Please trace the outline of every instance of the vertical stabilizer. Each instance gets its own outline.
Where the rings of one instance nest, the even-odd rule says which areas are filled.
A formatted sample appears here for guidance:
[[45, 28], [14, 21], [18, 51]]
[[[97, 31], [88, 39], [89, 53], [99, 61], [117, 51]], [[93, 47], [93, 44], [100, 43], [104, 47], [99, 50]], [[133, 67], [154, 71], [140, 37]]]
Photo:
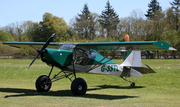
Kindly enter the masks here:
[[141, 63], [141, 51], [132, 51], [126, 58], [122, 64], [124, 66], [137, 67], [141, 67], [142, 66]]

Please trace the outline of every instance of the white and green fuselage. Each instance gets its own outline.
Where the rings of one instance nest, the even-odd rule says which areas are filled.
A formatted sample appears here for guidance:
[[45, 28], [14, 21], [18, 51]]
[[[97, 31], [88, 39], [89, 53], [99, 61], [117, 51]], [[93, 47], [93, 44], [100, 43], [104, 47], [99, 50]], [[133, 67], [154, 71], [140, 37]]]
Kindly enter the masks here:
[[[75, 65], [74, 66], [76, 71], [79, 72], [100, 74], [111, 75], [119, 76], [124, 77], [122, 76], [129, 77], [138, 76], [142, 76], [142, 74], [149, 73], [156, 73], [150, 68], [145, 68], [141, 66], [141, 52], [139, 51], [132, 51], [127, 57], [122, 64], [117, 64], [110, 60], [106, 58], [105, 58], [97, 52], [93, 50], [96, 54], [96, 58], [94, 59], [89, 59], [89, 63], [85, 64], [87, 65], [82, 65], [80, 62], [79, 64], [75, 63]], [[68, 67], [69, 69], [73, 69], [73, 65], [69, 65]], [[86, 61], [88, 59], [87, 57]], [[76, 62], [76, 60], [74, 61]], [[81, 61], [83, 61], [82, 59]]]
[[[42, 61], [46, 63], [51, 66], [54, 66], [60, 68], [60, 69], [72, 72], [75, 70], [75, 72], [88, 73], [92, 73], [103, 74], [129, 77], [134, 76], [142, 76], [142, 74], [153, 73], [155, 73], [147, 64], [146, 67], [142, 67], [141, 62], [141, 51], [144, 50], [176, 50], [170, 46], [172, 45], [170, 45], [162, 41], [143, 41], [141, 42], [110, 42], [88, 43], [49, 43], [47, 47], [47, 48], [42, 51], [41, 56]], [[118, 64], [114, 63], [114, 62], [98, 53], [98, 51], [105, 51], [103, 50], [111, 52], [124, 50], [132, 52], [126, 57], [126, 58], [122, 64]], [[42, 47], [45, 43], [43, 42], [6, 42], [2, 44], [7, 44], [13, 47], [21, 48], [26, 49], [37, 49]]]

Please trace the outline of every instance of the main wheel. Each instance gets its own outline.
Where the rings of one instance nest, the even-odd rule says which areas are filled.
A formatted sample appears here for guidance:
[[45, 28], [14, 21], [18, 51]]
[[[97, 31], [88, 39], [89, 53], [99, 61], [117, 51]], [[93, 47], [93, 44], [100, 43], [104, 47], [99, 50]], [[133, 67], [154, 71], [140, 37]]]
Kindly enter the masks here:
[[52, 84], [50, 78], [48, 76], [44, 75], [40, 76], [36, 81], [36, 88], [38, 92], [48, 92], [50, 89]]
[[74, 95], [84, 95], [86, 93], [87, 89], [87, 85], [85, 80], [81, 78], [77, 78], [74, 80], [73, 81], [71, 85], [71, 90]]

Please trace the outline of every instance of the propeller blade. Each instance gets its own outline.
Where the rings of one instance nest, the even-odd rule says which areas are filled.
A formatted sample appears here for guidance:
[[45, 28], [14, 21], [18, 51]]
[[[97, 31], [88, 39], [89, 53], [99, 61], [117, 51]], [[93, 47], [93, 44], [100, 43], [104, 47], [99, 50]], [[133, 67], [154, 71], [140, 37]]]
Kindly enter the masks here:
[[53, 38], [55, 35], [55, 33], [51, 35], [46, 42], [42, 49], [43, 50], [48, 46], [50, 42]]
[[39, 53], [31, 63], [28, 68], [28, 70], [33, 63], [34, 63], [37, 58], [38, 58], [39, 55]]
[[42, 48], [37, 50], [38, 54], [39, 53], [31, 63], [28, 68], [29, 69], [34, 62], [38, 57], [39, 55], [44, 53], [45, 48], [49, 45], [50, 41], [52, 40], [55, 35], [55, 33], [51, 35], [47, 40]]

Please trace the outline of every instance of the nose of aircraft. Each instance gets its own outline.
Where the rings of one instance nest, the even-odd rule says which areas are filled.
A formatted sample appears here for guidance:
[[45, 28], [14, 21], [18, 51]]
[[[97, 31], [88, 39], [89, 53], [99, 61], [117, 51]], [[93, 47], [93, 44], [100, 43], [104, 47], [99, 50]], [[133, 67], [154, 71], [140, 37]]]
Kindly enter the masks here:
[[37, 50], [38, 54], [35, 58], [30, 64], [28, 68], [30, 68], [30, 67], [38, 57], [40, 55], [44, 53], [45, 49], [49, 44], [50, 42], [53, 38], [55, 34], [55, 33], [51, 35], [45, 43], [43, 47], [42, 48]]
[[46, 48], [43, 54], [41, 54], [41, 60], [49, 65], [54, 66], [61, 68], [62, 67], [66, 67], [71, 64], [72, 55], [73, 51], [68, 50], [64, 49], [54, 49]]

